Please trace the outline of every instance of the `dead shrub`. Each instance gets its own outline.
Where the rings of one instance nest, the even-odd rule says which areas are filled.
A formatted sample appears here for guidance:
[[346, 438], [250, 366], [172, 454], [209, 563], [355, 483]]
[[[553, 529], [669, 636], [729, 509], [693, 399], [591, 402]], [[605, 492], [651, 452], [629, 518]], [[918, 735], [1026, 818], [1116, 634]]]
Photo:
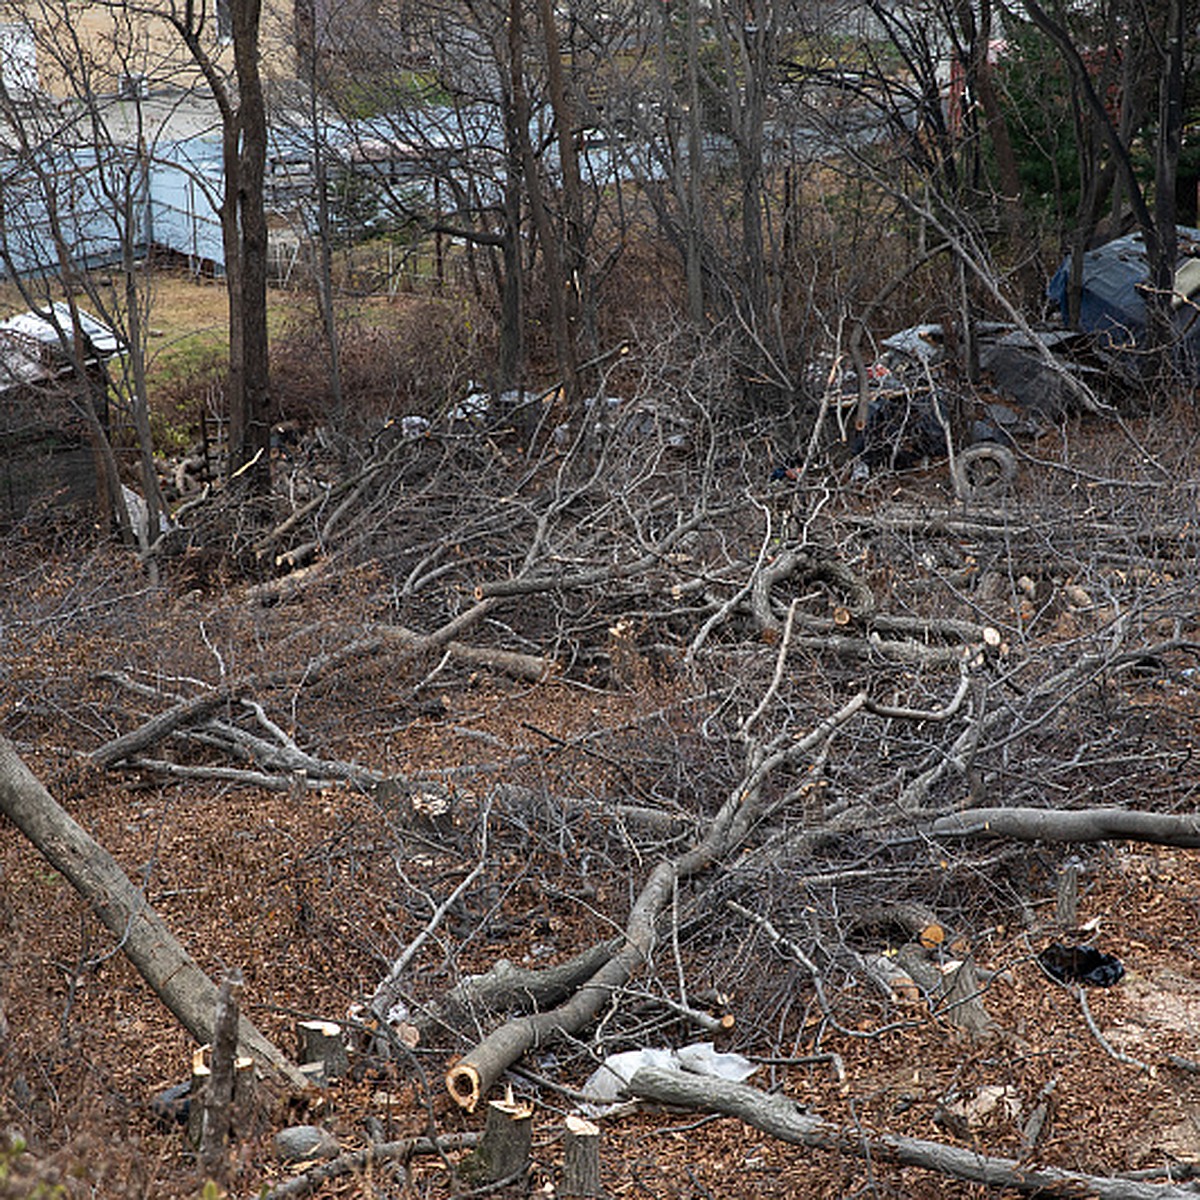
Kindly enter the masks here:
[[[457, 300], [405, 297], [392, 301], [378, 301], [342, 318], [339, 334], [340, 369], [345, 417], [354, 427], [377, 427], [387, 418], [412, 413], [431, 414], [462, 395], [473, 376], [480, 374], [483, 354], [478, 327], [468, 304]], [[272, 341], [272, 421], [296, 420], [308, 425], [330, 417], [331, 375], [328, 347], [322, 324], [313, 312], [298, 313]]]

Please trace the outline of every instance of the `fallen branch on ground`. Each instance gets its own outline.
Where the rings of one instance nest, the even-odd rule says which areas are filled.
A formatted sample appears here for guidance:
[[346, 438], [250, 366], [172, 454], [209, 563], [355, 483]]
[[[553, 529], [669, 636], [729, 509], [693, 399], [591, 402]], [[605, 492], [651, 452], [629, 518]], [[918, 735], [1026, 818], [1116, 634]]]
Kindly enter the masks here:
[[580, 954], [564, 963], [536, 970], [517, 967], [507, 960], [499, 960], [486, 974], [469, 977], [440, 999], [424, 1006], [414, 1014], [413, 1021], [424, 1041], [437, 1028], [459, 1031], [468, 1016], [481, 1010], [501, 1011], [517, 1009], [523, 1011], [543, 1009], [558, 1004], [594, 975], [617, 951], [621, 942], [614, 940], [589, 947]]
[[787, 739], [771, 754], [754, 745], [750, 752], [750, 769], [728, 797], [703, 836], [690, 850], [673, 859], [661, 861], [653, 870], [634, 903], [625, 929], [625, 944], [565, 1002], [552, 1010], [519, 1017], [501, 1026], [471, 1050], [447, 1072], [446, 1086], [458, 1104], [472, 1112], [501, 1074], [528, 1051], [560, 1036], [576, 1033], [589, 1024], [653, 952], [656, 922], [668, 903], [677, 881], [691, 878], [737, 848], [762, 814], [764, 782], [776, 771], [809, 755], [866, 706], [867, 693], [859, 692], [802, 739]]
[[1030, 1167], [1016, 1160], [985, 1155], [973, 1150], [892, 1134], [866, 1135], [860, 1130], [847, 1130], [806, 1111], [799, 1103], [784, 1095], [766, 1093], [748, 1085], [685, 1072], [643, 1067], [634, 1074], [625, 1091], [632, 1096], [662, 1104], [675, 1105], [732, 1116], [787, 1143], [923, 1168], [970, 1182], [1045, 1196], [1076, 1197], [1086, 1195], [1105, 1200], [1195, 1200], [1195, 1189], [1090, 1175], [1051, 1167]]
[[1084, 843], [1114, 840], [1126, 840], [1191, 848], [1200, 847], [1200, 818], [1192, 815], [1160, 814], [1113, 808], [1099, 808], [1069, 811], [1050, 809], [993, 807], [972, 809], [940, 818], [932, 823], [930, 834], [937, 837], [976, 838], [1008, 838], [1020, 841]]
[[[0, 811], [12, 821], [54, 867], [64, 875], [118, 940], [121, 950], [176, 1017], [200, 1044], [214, 1041], [214, 1018], [218, 988], [203, 972], [111, 856], [49, 795], [18, 755], [11, 743], [0, 735]], [[309, 1086], [303, 1075], [243, 1016], [238, 1025], [239, 1051], [253, 1057], [271, 1076], [298, 1091]]]
[[436, 1141], [427, 1137], [417, 1137], [390, 1142], [377, 1143], [362, 1150], [343, 1155], [331, 1161], [315, 1167], [263, 1194], [263, 1200], [294, 1200], [309, 1195], [324, 1183], [347, 1175], [363, 1173], [374, 1163], [403, 1163], [416, 1156], [440, 1155], [457, 1150], [474, 1148], [478, 1143], [480, 1135], [476, 1133], [441, 1135]]

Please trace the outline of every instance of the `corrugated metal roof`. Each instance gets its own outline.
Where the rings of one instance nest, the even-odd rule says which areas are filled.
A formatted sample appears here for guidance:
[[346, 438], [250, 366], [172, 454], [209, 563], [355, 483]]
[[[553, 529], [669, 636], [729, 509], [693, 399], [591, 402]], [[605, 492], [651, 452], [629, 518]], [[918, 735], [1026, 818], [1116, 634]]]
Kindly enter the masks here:
[[[6, 391], [18, 387], [51, 380], [70, 370], [59, 331], [60, 327], [69, 345], [73, 337], [73, 325], [70, 307], [64, 301], [52, 304], [53, 318], [34, 311], [24, 312], [0, 321], [0, 390]], [[120, 342], [110, 327], [81, 308], [78, 312], [79, 324], [93, 352], [103, 359], [111, 358], [121, 350]]]

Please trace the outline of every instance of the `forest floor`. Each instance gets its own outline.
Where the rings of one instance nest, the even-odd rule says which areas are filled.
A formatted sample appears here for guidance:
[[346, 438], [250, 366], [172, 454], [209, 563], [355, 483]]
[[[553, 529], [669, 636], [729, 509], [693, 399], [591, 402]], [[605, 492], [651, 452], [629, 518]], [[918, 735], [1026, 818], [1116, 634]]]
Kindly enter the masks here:
[[[300, 658], [321, 621], [363, 622], [381, 594], [369, 565], [311, 589], [293, 605], [248, 604], [238, 583], [148, 585], [124, 550], [84, 545], [49, 558], [34, 544], [12, 544], [0, 658], [0, 726], [50, 793], [109, 851], [212, 978], [233, 967], [245, 973], [244, 1013], [290, 1054], [298, 1018], [341, 1019], [370, 996], [390, 962], [428, 926], [438, 905], [482, 862], [481, 880], [446, 915], [413, 963], [407, 995], [424, 1002], [504, 959], [528, 968], [557, 964], [618, 929], [661, 850], [606, 811], [603, 797], [648, 794], [671, 756], [696, 753], [686, 738], [708, 700], [687, 672], [645, 674], [626, 687], [580, 675], [519, 683], [487, 670], [435, 664], [420, 682], [381, 658], [360, 662], [274, 716], [325, 756], [450, 787], [454, 827], [444, 838], [413, 842], [385, 794], [348, 786], [281, 792], [93, 767], [85, 754], [148, 715], [96, 672], [121, 669], [168, 686]], [[758, 1061], [751, 1085], [787, 1094], [846, 1133], [840, 1152], [787, 1145], [733, 1118], [641, 1107], [602, 1120], [602, 1184], [610, 1197], [966, 1197], [1001, 1192], [858, 1152], [869, 1134], [899, 1134], [1099, 1176], [1185, 1177], [1200, 1160], [1200, 851], [1142, 845], [1030, 846], [999, 854], [930, 843], [920, 898], [948, 919], [983, 971], [991, 1034], [972, 1040], [920, 998], [885, 997], [852, 972], [830, 973], [827, 998], [840, 1019], [831, 1025], [814, 1003], [809, 973], [751, 932], [667, 931], [652, 970], [630, 982], [619, 1031], [612, 1012], [580, 1042], [537, 1050], [506, 1081], [534, 1106], [533, 1166], [526, 1184], [497, 1193], [553, 1195], [561, 1176], [563, 1120], [600, 1052], [710, 1039], [653, 1003], [686, 975], [693, 1004], [736, 1019], [717, 1044]], [[7, 822], [0, 823], [0, 1128], [27, 1141], [29, 1153], [0, 1157], [0, 1196], [194, 1197], [204, 1185], [181, 1129], [155, 1118], [151, 1098], [188, 1078], [194, 1045], [70, 887]], [[350, 1152], [380, 1138], [479, 1131], [483, 1117], [462, 1111], [447, 1094], [442, 1075], [469, 1043], [460, 1036], [399, 1061], [355, 1054], [348, 1077], [279, 1103], [237, 1144], [229, 1195], [264, 1195], [303, 1168], [278, 1162], [271, 1137], [289, 1123], [321, 1124]], [[1094, 701], [1115, 731], [1140, 711], [1173, 717], [1141, 734], [1148, 763], [1171, 741], [1180, 796], [1194, 792], [1194, 731], [1200, 696], [1189, 671], [1128, 672]], [[1079, 993], [1048, 978], [1035, 956], [1064, 932], [1054, 923], [1058, 874], [1071, 853], [1081, 869], [1077, 926], [1126, 968], [1120, 984]], [[448, 1197], [472, 1192], [438, 1157], [415, 1159], [399, 1177], [379, 1167], [347, 1173], [310, 1193], [324, 1198]], [[890, 872], [882, 865], [870, 896], [859, 882], [819, 893], [823, 917], [888, 898]], [[1154, 806], [1132, 772], [1103, 792], [1108, 803]], [[496, 787], [512, 779], [550, 799], [523, 809]], [[552, 804], [561, 795], [600, 799], [568, 820]], [[700, 755], [691, 765], [701, 806], [708, 768]], [[1028, 1146], [1028, 1121], [1046, 1117]]]
[[[1052, 1097], [1049, 1125], [1029, 1162], [1105, 1174], [1200, 1160], [1200, 1074], [1170, 1064], [1200, 1055], [1200, 947], [1197, 943], [1200, 852], [1129, 846], [1088, 856], [1079, 918], [1100, 921], [1100, 944], [1126, 965], [1121, 985], [1089, 993], [1090, 1014], [1111, 1048], [1144, 1065], [1116, 1061], [1090, 1028], [1075, 996], [1042, 973], [1032, 956], [1046, 938], [1004, 913], [974, 937], [979, 964], [999, 972], [985, 997], [997, 1034], [975, 1045], [912, 1005], [892, 1031], [856, 1038], [828, 1032], [820, 1049], [841, 1055], [846, 1075], [838, 1080], [830, 1064], [761, 1067], [753, 1083], [780, 1089], [847, 1130], [891, 1131], [1018, 1157], [1023, 1124], [1043, 1098]], [[340, 1017], [370, 990], [381, 970], [368, 947], [415, 934], [419, 924], [388, 921], [387, 890], [395, 871], [374, 805], [344, 789], [307, 803], [268, 793], [225, 794], [219, 788], [140, 786], [81, 771], [74, 756], [30, 753], [29, 765], [135, 879], [145, 880], [149, 900], [211, 972], [238, 965], [246, 972], [246, 1011], [280, 1046], [289, 1046], [294, 1016]], [[69, 887], [10, 826], [0, 829], [3, 877], [3, 1000], [9, 1031], [0, 1048], [0, 1117], [49, 1159], [39, 1175], [98, 1196], [189, 1197], [200, 1191], [194, 1160], [178, 1129], [161, 1126], [148, 1107], [154, 1094], [187, 1078], [192, 1050], [188, 1037], [130, 967]], [[602, 1179], [610, 1196], [687, 1197], [972, 1196], [988, 1189], [878, 1162], [784, 1145], [734, 1119], [646, 1110], [604, 1123]], [[551, 684], [526, 691], [480, 687], [455, 702], [453, 717], [419, 720], [389, 740], [388, 755], [412, 764], [439, 765], [471, 752], [447, 728], [450, 719], [506, 743], [515, 736], [514, 708], [531, 724], [568, 736], [583, 725], [634, 719], [644, 699], [585, 696]], [[430, 1117], [410, 1076], [383, 1066], [330, 1086], [239, 1147], [234, 1194], [248, 1196], [289, 1176], [269, 1150], [272, 1128], [303, 1119], [327, 1126], [348, 1150], [366, 1146], [365, 1119], [374, 1115], [390, 1139], [424, 1134]], [[513, 886], [490, 916], [492, 926], [456, 950], [461, 971], [486, 971], [501, 956], [525, 965], [570, 957], [593, 933], [547, 894]], [[518, 1079], [518, 1091], [536, 1095], [534, 1187], [554, 1182], [561, 1165], [560, 1125], [572, 1102]], [[316, 1193], [327, 1197], [454, 1194], [440, 1161], [416, 1164], [409, 1192], [371, 1179], [346, 1177]], [[460, 1112], [440, 1086], [444, 1060], [424, 1063], [440, 1132], [479, 1129], [481, 1119]], [[1001, 1099], [980, 1105], [977, 1127], [954, 1126], [943, 1110], [990, 1094]], [[405, 871], [426, 876], [429, 888], [471, 863], [409, 862]], [[726, 1043], [752, 1055], [773, 1039], [769, 1031], [735, 1028]], [[1047, 862], [1038, 905], [1053, 907], [1053, 877]], [[619, 878], [597, 884], [615, 900], [625, 885]], [[0, 1181], [2, 1195], [25, 1194]]]

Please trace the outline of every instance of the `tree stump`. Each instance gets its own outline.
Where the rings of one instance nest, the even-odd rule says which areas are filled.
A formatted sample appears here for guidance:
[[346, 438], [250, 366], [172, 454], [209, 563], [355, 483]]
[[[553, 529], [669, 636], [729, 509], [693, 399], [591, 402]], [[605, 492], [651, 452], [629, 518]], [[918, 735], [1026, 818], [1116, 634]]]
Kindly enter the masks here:
[[190, 1098], [187, 1127], [187, 1139], [190, 1145], [198, 1149], [200, 1145], [204, 1126], [204, 1111], [207, 1086], [211, 1072], [207, 1062], [207, 1055], [211, 1047], [207, 1044], [195, 1050], [192, 1058]]
[[223, 1184], [228, 1169], [227, 1152], [232, 1128], [240, 998], [243, 982], [240, 970], [226, 974], [219, 988], [214, 1024], [214, 1037], [202, 1104], [196, 1106], [203, 1110], [199, 1151], [201, 1167], [211, 1178]]
[[596, 1124], [576, 1115], [566, 1117], [564, 1137], [564, 1161], [560, 1194], [565, 1197], [595, 1198], [604, 1195], [600, 1178], [600, 1128]]
[[[206, 1091], [211, 1072], [208, 1062], [211, 1047], [207, 1044], [194, 1050], [192, 1059], [191, 1080], [188, 1097], [186, 1136], [188, 1143], [198, 1150], [202, 1140]], [[239, 1055], [234, 1061], [234, 1084], [232, 1110], [232, 1119], [234, 1132], [250, 1132], [254, 1118], [257, 1089], [253, 1058]]]
[[342, 1077], [348, 1070], [348, 1054], [342, 1027], [334, 1022], [319, 1020], [299, 1021], [296, 1026], [300, 1046], [299, 1063], [304, 1064], [321, 1063], [323, 1067], [321, 1082]]
[[473, 1183], [493, 1183], [514, 1178], [524, 1172], [529, 1162], [532, 1140], [532, 1105], [515, 1102], [511, 1094], [504, 1100], [489, 1101], [484, 1131], [479, 1145], [459, 1166], [465, 1179]]
[[1056, 893], [1056, 922], [1062, 929], [1074, 929], [1078, 920], [1078, 896], [1080, 869], [1080, 862], [1076, 859], [1070, 859], [1059, 872]]

